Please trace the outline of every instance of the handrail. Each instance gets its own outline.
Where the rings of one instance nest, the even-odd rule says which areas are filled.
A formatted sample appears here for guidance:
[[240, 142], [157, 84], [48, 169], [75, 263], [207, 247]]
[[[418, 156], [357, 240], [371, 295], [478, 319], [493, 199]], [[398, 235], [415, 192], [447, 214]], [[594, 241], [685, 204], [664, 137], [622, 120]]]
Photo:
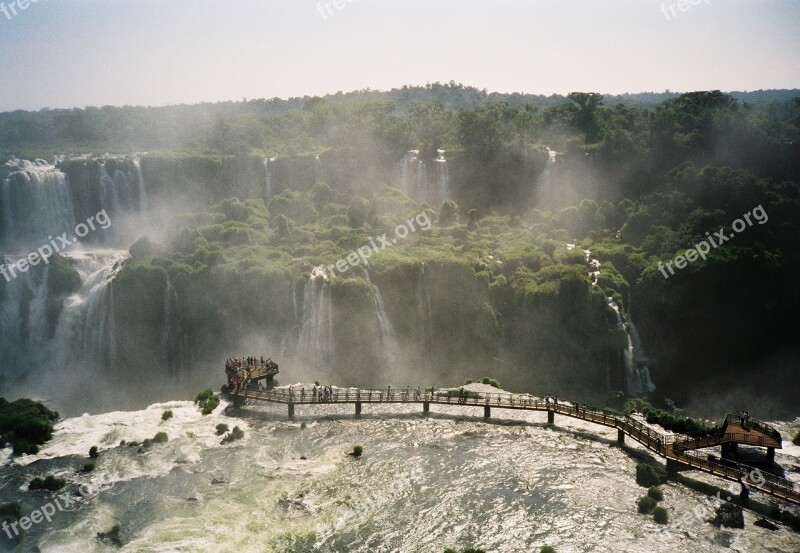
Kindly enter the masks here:
[[[252, 398], [290, 404], [345, 403], [427, 403], [494, 407], [555, 412], [610, 427], [616, 427], [661, 456], [724, 478], [737, 481], [775, 496], [800, 504], [800, 493], [791, 481], [734, 461], [716, 462], [686, 446], [690, 442], [708, 442], [712, 445], [723, 439], [762, 446], [765, 438], [740, 432], [720, 433], [696, 438], [662, 432], [628, 415], [619, 416], [608, 414], [598, 409], [574, 403], [538, 398], [529, 394], [516, 394], [505, 392], [471, 393], [467, 396], [453, 395], [459, 393], [458, 389], [437, 390], [432, 388], [421, 390], [418, 395], [415, 389], [335, 389], [329, 398], [295, 389], [290, 393], [288, 389], [255, 390], [240, 386], [233, 394], [246, 399]], [[778, 433], [771, 426], [750, 419], [750, 424], [763, 425], [765, 434]], [[754, 472], [762, 477], [757, 480], [753, 479]], [[725, 417], [727, 423], [732, 415]]]

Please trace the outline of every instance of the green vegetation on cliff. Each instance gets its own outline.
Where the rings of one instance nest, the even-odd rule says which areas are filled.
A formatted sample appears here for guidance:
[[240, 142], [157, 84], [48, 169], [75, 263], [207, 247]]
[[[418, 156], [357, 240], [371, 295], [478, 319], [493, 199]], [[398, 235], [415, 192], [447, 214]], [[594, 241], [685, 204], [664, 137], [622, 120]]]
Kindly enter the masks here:
[[0, 433], [2, 444], [12, 442], [15, 454], [36, 454], [39, 450], [38, 446], [42, 445], [52, 438], [53, 432], [53, 422], [59, 418], [58, 412], [49, 409], [39, 402], [27, 399], [19, 399], [10, 403], [4, 398], [0, 398]]

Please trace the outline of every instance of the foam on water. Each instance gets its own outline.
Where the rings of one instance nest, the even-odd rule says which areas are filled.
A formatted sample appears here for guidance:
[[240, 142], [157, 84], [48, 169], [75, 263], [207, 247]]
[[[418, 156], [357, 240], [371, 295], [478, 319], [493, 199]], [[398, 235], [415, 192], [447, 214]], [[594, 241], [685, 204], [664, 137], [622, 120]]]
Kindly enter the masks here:
[[[334, 405], [297, 406], [297, 421], [285, 421], [285, 407], [247, 407], [242, 418], [226, 417], [223, 404], [208, 417], [189, 401], [154, 404], [145, 410], [78, 417], [59, 422], [54, 440], [37, 455], [19, 459], [0, 474], [0, 491], [43, 473], [61, 473], [77, 484], [99, 480], [113, 483], [69, 513], [60, 513], [48, 527], [33, 528], [25, 543], [44, 551], [105, 551], [94, 536], [120, 522], [125, 552], [274, 551], [387, 552], [434, 551], [473, 546], [496, 552], [535, 551], [547, 542], [561, 551], [681, 552], [761, 551], [766, 542], [776, 551], [796, 551], [800, 546], [800, 536], [784, 528], [771, 532], [752, 526], [757, 516], [746, 510], [744, 530], [720, 531], [702, 520], [693, 520], [684, 528], [656, 525], [651, 518], [637, 513], [636, 501], [645, 491], [634, 482], [635, 464], [646, 453], [635, 445], [622, 449], [615, 446], [616, 431], [559, 416], [554, 427], [547, 426], [545, 413], [493, 412], [495, 423], [483, 422], [481, 407], [435, 406], [431, 417], [421, 418], [418, 405], [366, 406], [361, 420], [352, 419], [351, 407]], [[673, 521], [709, 497], [672, 481], [664, 486], [664, 501]], [[163, 430], [171, 439], [141, 452], [117, 445], [121, 439], [141, 441]], [[244, 429], [245, 440], [222, 446], [214, 428], [221, 422]], [[101, 445], [95, 474], [75, 476], [74, 469], [93, 445]], [[27, 513], [44, 497], [36, 492], [20, 492]], [[693, 472], [689, 477], [726, 488], [727, 483]], [[365, 446], [361, 460], [346, 455], [356, 443]], [[161, 422], [163, 410], [172, 409], [174, 418]], [[779, 451], [778, 462], [788, 459]]]

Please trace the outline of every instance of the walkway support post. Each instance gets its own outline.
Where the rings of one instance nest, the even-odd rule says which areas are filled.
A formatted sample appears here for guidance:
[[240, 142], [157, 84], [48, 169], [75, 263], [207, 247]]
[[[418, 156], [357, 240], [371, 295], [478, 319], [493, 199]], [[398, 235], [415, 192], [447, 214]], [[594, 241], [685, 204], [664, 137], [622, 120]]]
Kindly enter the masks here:
[[430, 412], [430, 402], [428, 401], [424, 401], [423, 404], [423, 414], [428, 415]]
[[360, 401], [356, 401], [355, 404], [355, 414], [356, 416], [360, 416], [362, 411], [362, 404]]
[[484, 405], [484, 418], [488, 419], [489, 418], [491, 417], [491, 409], [489, 405], [487, 404], [488, 405]]
[[554, 424], [554, 418], [555, 412], [552, 410], [548, 410], [547, 413], [548, 413], [547, 418], [548, 416], [547, 420], [548, 424]]
[[618, 430], [617, 441], [619, 445], [624, 445], [625, 441], [625, 434], [623, 430], [621, 429], [616, 429]]
[[293, 419], [294, 417], [295, 412], [294, 408], [294, 404], [295, 403], [292, 402], [288, 403], [288, 415], [289, 419]]

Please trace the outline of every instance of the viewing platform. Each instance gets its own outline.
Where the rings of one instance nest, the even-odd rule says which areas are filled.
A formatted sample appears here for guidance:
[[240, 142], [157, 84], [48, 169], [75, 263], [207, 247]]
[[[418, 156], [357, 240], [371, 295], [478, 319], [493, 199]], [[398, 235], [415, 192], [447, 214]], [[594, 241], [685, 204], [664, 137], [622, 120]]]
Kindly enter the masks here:
[[241, 386], [230, 394], [236, 402], [251, 400], [286, 405], [289, 417], [294, 418], [296, 406], [312, 406], [352, 404], [356, 416], [361, 415], [364, 404], [421, 404], [423, 414], [428, 414], [432, 405], [445, 405], [482, 408], [484, 418], [490, 418], [492, 409], [536, 411], [546, 412], [548, 424], [554, 424], [556, 414], [566, 416], [617, 429], [617, 442], [623, 445], [626, 435], [638, 442], [650, 451], [666, 459], [668, 474], [674, 475], [681, 470], [699, 470], [727, 480], [738, 482], [742, 487], [742, 495], [746, 496], [753, 489], [800, 506], [800, 490], [791, 481], [729, 459], [716, 459], [695, 450], [716, 445], [731, 448], [733, 443], [766, 447], [774, 453], [774, 448], [781, 448], [780, 434], [770, 426], [751, 419], [745, 429], [737, 419], [729, 415], [720, 431], [697, 437], [669, 433], [652, 427], [628, 415], [610, 414], [604, 411], [550, 398], [543, 399], [529, 394], [464, 392], [457, 389], [370, 389], [336, 388], [328, 395], [315, 395], [312, 389], [284, 388], [261, 390], [248, 386]]
[[723, 456], [735, 450], [739, 444], [767, 448], [767, 461], [774, 462], [775, 449], [782, 449], [782, 439], [780, 433], [768, 424], [752, 419], [745, 422], [732, 414], [728, 414], [722, 427], [717, 430], [697, 432], [688, 434], [684, 438], [674, 443], [674, 448], [679, 451], [694, 450], [721, 445]]

